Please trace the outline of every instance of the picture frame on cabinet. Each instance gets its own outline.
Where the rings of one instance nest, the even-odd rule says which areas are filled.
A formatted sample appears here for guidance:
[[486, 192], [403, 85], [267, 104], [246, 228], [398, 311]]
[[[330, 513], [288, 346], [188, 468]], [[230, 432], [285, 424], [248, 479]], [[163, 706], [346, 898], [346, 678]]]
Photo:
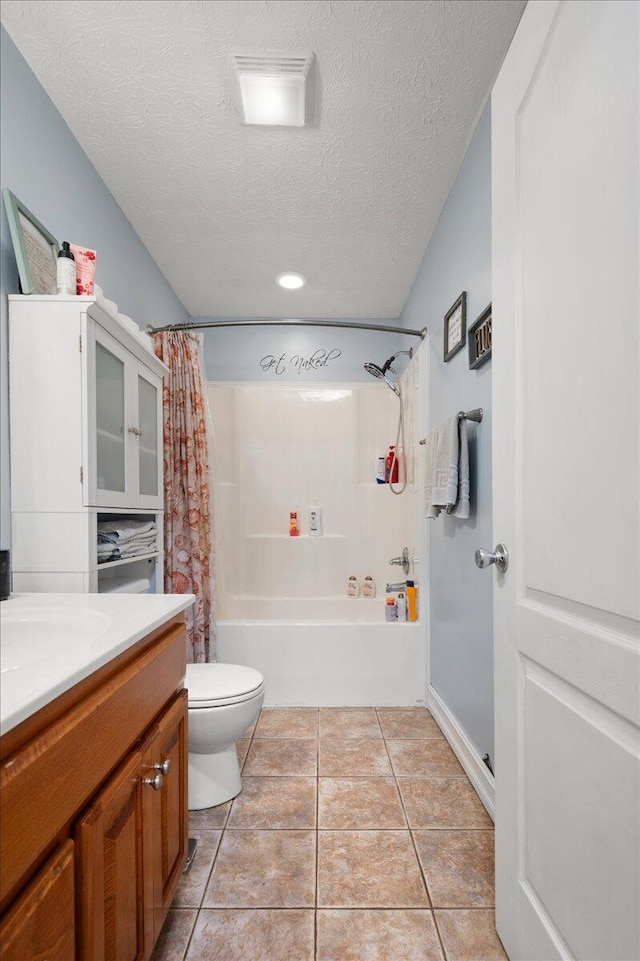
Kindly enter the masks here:
[[464, 347], [466, 340], [466, 291], [463, 291], [444, 316], [444, 362], [447, 362]]
[[3, 188], [3, 199], [7, 215], [10, 233], [18, 270], [21, 292], [27, 294], [55, 295], [57, 291], [57, 259], [59, 248], [58, 241], [15, 195], [6, 188]]
[[492, 307], [491, 302], [469, 328], [468, 337], [469, 370], [473, 370], [481, 367], [490, 359], [492, 350]]

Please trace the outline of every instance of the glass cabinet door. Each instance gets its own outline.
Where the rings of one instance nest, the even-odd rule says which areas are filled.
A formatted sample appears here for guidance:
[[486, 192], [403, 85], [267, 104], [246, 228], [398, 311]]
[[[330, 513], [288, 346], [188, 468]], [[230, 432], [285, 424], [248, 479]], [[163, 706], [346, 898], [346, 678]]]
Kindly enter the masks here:
[[159, 484], [159, 430], [158, 415], [160, 387], [138, 373], [137, 381], [138, 403], [138, 440], [139, 492], [141, 498], [150, 497], [156, 498], [160, 495]]
[[96, 481], [98, 490], [120, 492], [126, 491], [125, 370], [125, 361], [96, 339], [95, 367], [96, 439]]

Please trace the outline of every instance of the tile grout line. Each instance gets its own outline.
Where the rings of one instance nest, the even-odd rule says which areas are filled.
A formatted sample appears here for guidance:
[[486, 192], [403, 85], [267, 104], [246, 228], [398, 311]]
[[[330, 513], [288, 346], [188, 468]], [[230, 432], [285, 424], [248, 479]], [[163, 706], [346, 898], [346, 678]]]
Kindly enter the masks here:
[[394, 776], [394, 780], [406, 821], [414, 853], [427, 895], [432, 919], [444, 961], [447, 961], [447, 956], [444, 945], [436, 919], [433, 902], [423, 867], [418, 852], [413, 832], [411, 828], [408, 814], [390, 754], [387, 745], [387, 739], [382, 725], [380, 722], [380, 716], [376, 709], [376, 715], [380, 726], [384, 744]]
[[[199, 905], [196, 910], [195, 918], [181, 961], [185, 961], [189, 951], [202, 910], [204, 900], [224, 837], [234, 799], [232, 799], [220, 829], [220, 837], [218, 841], [210, 870], [203, 886], [203, 890]], [[241, 773], [244, 768], [249, 752], [257, 723], [257, 719], [249, 739], [249, 746], [241, 767]]]
[[319, 863], [319, 787], [320, 779], [319, 762], [320, 740], [320, 711], [318, 707], [317, 716], [316, 741], [316, 803], [315, 848], [316, 853], [315, 870], [314, 924], [314, 942], [313, 951], [314, 961], [317, 961], [318, 951], [318, 885]]

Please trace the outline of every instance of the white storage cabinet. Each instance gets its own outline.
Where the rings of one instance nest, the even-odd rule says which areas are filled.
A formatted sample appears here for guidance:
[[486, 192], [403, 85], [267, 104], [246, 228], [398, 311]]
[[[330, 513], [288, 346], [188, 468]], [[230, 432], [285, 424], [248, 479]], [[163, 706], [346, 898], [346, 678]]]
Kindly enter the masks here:
[[[163, 481], [162, 476], [162, 381], [166, 368], [152, 353], [150, 338], [148, 344], [102, 302], [94, 297], [9, 296], [9, 347], [13, 590], [18, 591], [101, 591], [118, 579], [149, 577], [156, 592], [162, 592]], [[153, 516], [159, 528], [157, 548], [144, 557], [97, 564], [97, 521], [124, 516], [140, 520]]]

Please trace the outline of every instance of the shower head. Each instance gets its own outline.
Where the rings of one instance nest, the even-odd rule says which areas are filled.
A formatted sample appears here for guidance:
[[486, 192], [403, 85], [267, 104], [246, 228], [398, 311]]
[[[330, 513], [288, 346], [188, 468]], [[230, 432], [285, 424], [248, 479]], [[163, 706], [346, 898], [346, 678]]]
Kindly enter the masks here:
[[363, 365], [366, 372], [375, 377], [380, 379], [384, 379], [386, 373], [379, 366], [371, 362], [367, 362]]
[[379, 379], [383, 379], [385, 382], [396, 395], [400, 396], [400, 390], [398, 385], [394, 383], [387, 375], [390, 370], [398, 380], [400, 375], [392, 366], [393, 362], [401, 355], [408, 355], [411, 360], [413, 353], [412, 349], [407, 350], [401, 350], [397, 352], [385, 361], [382, 367], [370, 362], [364, 364], [365, 371], [371, 375]]
[[388, 366], [385, 364], [385, 368], [380, 368], [378, 365], [368, 362], [363, 365], [366, 372], [379, 379], [383, 379], [385, 382], [396, 395], [400, 396], [400, 391], [397, 385], [392, 382], [387, 375]]

